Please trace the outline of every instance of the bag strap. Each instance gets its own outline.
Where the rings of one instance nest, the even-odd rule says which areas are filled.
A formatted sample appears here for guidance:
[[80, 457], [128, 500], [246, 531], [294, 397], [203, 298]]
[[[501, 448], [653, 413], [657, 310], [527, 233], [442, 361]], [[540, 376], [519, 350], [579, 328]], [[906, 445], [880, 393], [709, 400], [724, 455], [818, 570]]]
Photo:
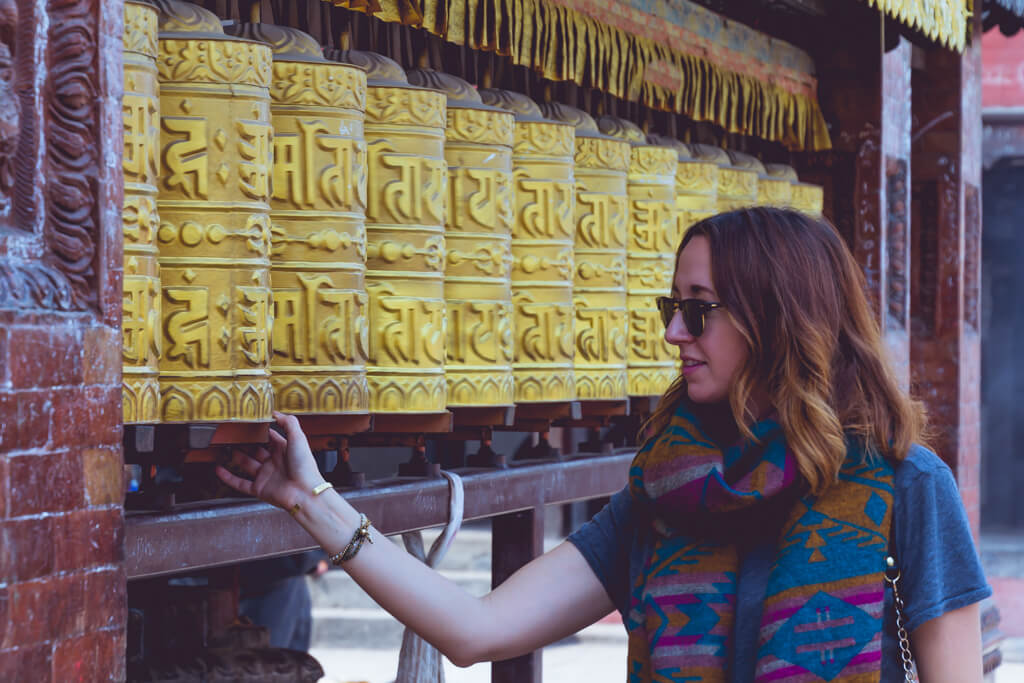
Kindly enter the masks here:
[[904, 683], [918, 683], [916, 669], [904, 620], [904, 602], [898, 588], [898, 583], [901, 577], [901, 573], [894, 558], [890, 555], [886, 559], [887, 568], [885, 572], [885, 580], [891, 585], [893, 592], [897, 631], [901, 661], [905, 676]]

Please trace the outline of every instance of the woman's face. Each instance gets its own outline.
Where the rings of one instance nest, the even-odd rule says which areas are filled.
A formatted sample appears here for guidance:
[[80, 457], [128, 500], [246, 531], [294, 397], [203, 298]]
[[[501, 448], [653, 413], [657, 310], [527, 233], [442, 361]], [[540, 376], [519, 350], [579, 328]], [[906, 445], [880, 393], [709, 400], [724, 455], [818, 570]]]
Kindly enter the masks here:
[[[694, 337], [685, 326], [682, 314], [678, 310], [665, 331], [665, 340], [678, 348], [690, 400], [696, 403], [714, 403], [727, 400], [730, 387], [748, 355], [746, 342], [730, 316], [721, 308], [706, 312], [704, 330], [700, 337]], [[679, 256], [673, 283], [671, 296], [678, 299], [694, 298], [711, 302], [720, 302], [714, 289], [712, 277], [710, 245], [706, 237], [696, 236], [690, 240]]]

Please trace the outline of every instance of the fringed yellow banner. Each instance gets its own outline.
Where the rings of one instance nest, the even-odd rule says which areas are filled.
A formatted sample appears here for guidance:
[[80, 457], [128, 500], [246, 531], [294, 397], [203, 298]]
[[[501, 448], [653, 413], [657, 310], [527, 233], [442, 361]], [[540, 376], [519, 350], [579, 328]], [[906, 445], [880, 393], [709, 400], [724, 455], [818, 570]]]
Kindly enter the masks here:
[[867, 0], [868, 4], [878, 8], [891, 17], [910, 27], [920, 31], [931, 39], [959, 52], [963, 50], [966, 42], [968, 19], [972, 14], [973, 0]]
[[687, 2], [657, 3], [650, 0], [324, 0], [389, 21], [420, 27], [453, 43], [508, 56], [517, 64], [531, 68], [552, 80], [586, 83], [624, 99], [641, 102], [655, 109], [679, 112], [694, 120], [712, 122], [731, 132], [779, 142], [793, 150], [822, 150], [832, 146], [817, 100], [813, 63], [805, 53], [748, 28], [729, 23], [708, 10]]

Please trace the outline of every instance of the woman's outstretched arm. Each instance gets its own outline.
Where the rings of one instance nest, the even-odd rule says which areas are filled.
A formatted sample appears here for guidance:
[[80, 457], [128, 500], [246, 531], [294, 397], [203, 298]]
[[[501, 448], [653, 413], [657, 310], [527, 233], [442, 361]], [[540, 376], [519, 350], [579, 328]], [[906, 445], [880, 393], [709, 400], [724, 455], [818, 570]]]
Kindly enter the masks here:
[[[565, 637], [598, 620], [613, 609], [611, 600], [579, 551], [571, 543], [564, 543], [520, 569], [493, 592], [479, 599], [471, 595], [373, 530], [373, 544], [364, 543], [357, 556], [342, 566], [377, 603], [440, 650], [458, 667], [482, 661], [496, 661], [521, 655]], [[333, 490], [314, 497], [312, 489], [323, 480], [296, 417], [274, 414], [279, 425], [284, 428], [287, 439], [272, 431], [270, 445], [251, 456], [236, 452], [232, 461], [252, 479], [241, 478], [219, 467], [218, 476], [233, 488], [290, 511], [298, 504], [294, 517], [327, 552], [335, 553], [347, 546], [359, 524], [359, 513]]]

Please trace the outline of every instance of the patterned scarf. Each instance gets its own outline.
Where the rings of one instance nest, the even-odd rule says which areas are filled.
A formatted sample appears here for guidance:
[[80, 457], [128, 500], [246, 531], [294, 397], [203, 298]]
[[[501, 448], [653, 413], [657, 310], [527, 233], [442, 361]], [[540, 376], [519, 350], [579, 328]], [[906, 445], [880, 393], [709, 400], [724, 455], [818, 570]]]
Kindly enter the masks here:
[[739, 558], [737, 546], [766, 533], [780, 533], [764, 599], [758, 642], [756, 682], [801, 683], [807, 681], [878, 682], [880, 675], [885, 562], [889, 541], [893, 495], [892, 468], [880, 457], [868, 462], [859, 449], [851, 447], [836, 484], [822, 498], [809, 495], [778, 423], [767, 419], [752, 427], [759, 443], [745, 442], [722, 451], [706, 436], [690, 407], [682, 404], [664, 431], [644, 445], [631, 466], [629, 487], [635, 502], [648, 512], [656, 531], [653, 549], [632, 592], [627, 625], [629, 640], [628, 683], [724, 682], [731, 667]]

